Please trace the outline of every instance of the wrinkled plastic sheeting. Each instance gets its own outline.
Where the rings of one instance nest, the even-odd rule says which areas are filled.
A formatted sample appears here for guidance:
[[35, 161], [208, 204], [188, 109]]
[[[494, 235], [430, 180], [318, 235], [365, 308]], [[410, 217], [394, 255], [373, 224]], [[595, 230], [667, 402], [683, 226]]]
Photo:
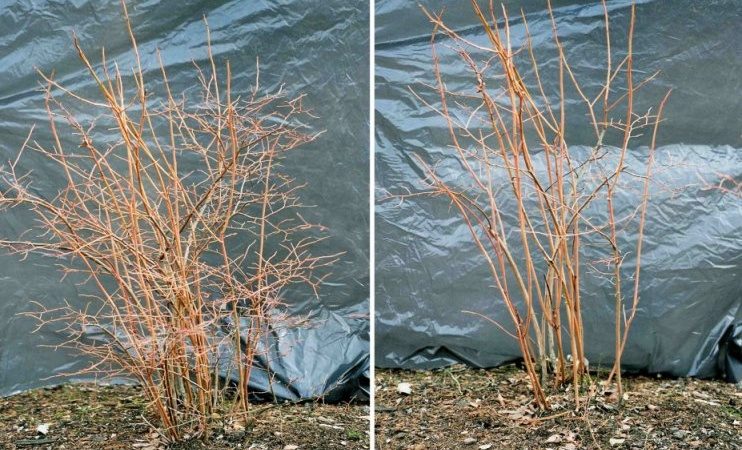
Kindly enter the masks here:
[[[295, 401], [312, 398], [320, 398], [325, 402], [331, 403], [350, 400], [367, 401], [370, 397], [369, 389], [370, 383], [369, 357], [368, 352], [357, 352], [358, 347], [368, 347], [368, 340], [352, 329], [345, 319], [334, 315], [319, 329], [303, 329], [293, 330], [288, 336], [283, 334], [272, 341], [281, 344], [272, 347], [266, 356], [260, 356], [256, 362], [256, 372], [251, 375], [251, 388], [258, 399], [271, 401], [274, 396], [281, 399], [290, 399]], [[302, 359], [284, 357], [295, 345], [300, 345]], [[304, 373], [313, 373], [312, 377], [303, 376]], [[362, 325], [356, 325], [357, 329], [362, 329]], [[232, 374], [232, 381], [238, 381]]]
[[[704, 2], [702, 14], [698, 2], [639, 1], [637, 7], [635, 67], [645, 76], [662, 68], [661, 78], [641, 91], [638, 102], [648, 99], [656, 104], [670, 86], [674, 89], [659, 136], [658, 171], [655, 175], [645, 231], [639, 308], [622, 361], [626, 370], [684, 376], [741, 378], [740, 333], [742, 318], [742, 198], [711, 187], [725, 177], [742, 182], [742, 136], [739, 132], [742, 41], [736, 38], [742, 3], [731, 1]], [[466, 180], [451, 154], [446, 123], [410, 92], [410, 86], [432, 105], [439, 104], [437, 94], [424, 86], [434, 84], [430, 43], [431, 26], [417, 6], [402, 0], [390, 0], [377, 6], [376, 132], [377, 202], [376, 362], [381, 367], [430, 368], [461, 362], [477, 367], [494, 367], [520, 358], [516, 341], [488, 322], [461, 311], [474, 311], [505, 325], [510, 322], [487, 268], [464, 223], [445, 200], [422, 196], [389, 200], [389, 195], [420, 191], [424, 172], [416, 157], [437, 165], [447, 180], [457, 186]], [[575, 73], [587, 92], [599, 91], [604, 75], [600, 64], [605, 60], [603, 10], [599, 2], [552, 1], [560, 35]], [[587, 357], [593, 367], [608, 367], [613, 361], [613, 313], [612, 285], [587, 273], [582, 293]], [[547, 92], [559, 92], [552, 77], [556, 68], [549, 16], [542, 1], [508, 2], [513, 48], [523, 42], [524, 28], [519, 14], [522, 7], [527, 19]], [[444, 20], [466, 39], [486, 46], [486, 38], [469, 7], [452, 1], [423, 1], [429, 11], [444, 11]], [[438, 39], [442, 75], [450, 90], [473, 86], [469, 72], [445, 39]], [[577, 102], [567, 102], [568, 143], [592, 147], [595, 139], [586, 119], [583, 126], [574, 125], [584, 114]], [[631, 1], [609, 1], [614, 52], [624, 46]], [[640, 141], [630, 150], [628, 171], [643, 173], [647, 150]], [[617, 193], [616, 208], [625, 212], [639, 204], [639, 190], [628, 188]], [[584, 262], [602, 257], [600, 251], [587, 246]], [[629, 254], [624, 262], [624, 273], [633, 273], [634, 255]], [[633, 292], [630, 279], [624, 292]], [[624, 242], [636, 241], [630, 232]]]
[[[193, 61], [203, 65], [206, 57], [204, 14], [210, 26], [214, 54], [222, 70], [226, 59], [232, 64], [233, 92], [248, 92], [256, 77], [256, 61], [259, 57], [261, 89], [268, 94], [282, 87], [288, 95], [307, 94], [304, 103], [319, 118], [310, 124], [317, 131], [328, 128], [321, 138], [289, 156], [284, 169], [300, 183], [309, 182], [300, 195], [304, 204], [316, 206], [301, 211], [307, 221], [327, 226], [326, 238], [315, 254], [345, 253], [320, 291], [320, 300], [303, 291], [285, 293], [292, 312], [310, 319], [308, 327], [289, 330], [270, 339], [274, 353], [262, 361], [251, 382], [256, 391], [263, 391], [273, 379], [277, 398], [292, 400], [322, 397], [329, 401], [367, 397], [369, 365], [368, 310], [368, 60], [368, 2], [329, 1], [320, 8], [309, 0], [246, 2], [237, 0], [129, 1], [128, 5], [148, 81], [155, 83], [160, 79], [155, 49], [161, 50], [174, 94], [190, 90], [197, 82]], [[126, 77], [134, 63], [118, 0], [55, 2], [46, 0], [0, 1], [0, 160], [13, 160], [33, 123], [37, 123], [34, 138], [43, 144], [50, 141], [37, 69], [50, 73], [65, 86], [85, 95], [97, 95], [71, 44], [74, 30], [93, 63], [100, 60], [100, 47], [105, 47], [107, 61], [116, 61]], [[54, 308], [66, 300], [82, 304], [81, 295], [91, 293], [71, 279], [60, 282], [61, 275], [49, 260], [30, 256], [23, 264], [14, 256], [0, 255], [0, 395], [63, 380], [46, 377], [78, 370], [88, 363], [76, 354], [38, 346], [58, 344], [64, 336], [48, 328], [31, 335], [35, 322], [17, 314], [31, 309], [30, 299]], [[22, 171], [33, 168], [38, 191], [52, 193], [62, 177], [49, 163], [27, 151]], [[31, 216], [18, 212], [0, 215], [0, 236], [18, 236], [31, 225]], [[76, 146], [73, 135], [66, 144]]]
[[[320, 398], [325, 402], [331, 403], [350, 400], [365, 401], [369, 399], [369, 375], [368, 354], [357, 352], [356, 348], [368, 345], [358, 331], [363, 329], [362, 325], [351, 325], [347, 319], [331, 312], [321, 327], [284, 328], [264, 327], [262, 335], [267, 337], [259, 342], [255, 350], [256, 356], [251, 367], [250, 388], [251, 400], [260, 401], [282, 400], [297, 401]], [[236, 386], [239, 381], [232, 331], [234, 327], [232, 320], [226, 319], [218, 328], [207, 334], [212, 351], [208, 355], [211, 366], [218, 367], [218, 372], [222, 380]], [[87, 326], [84, 335], [87, 343], [110, 342], [109, 336], [116, 334], [117, 341], [123, 343], [120, 351], [133, 352], [124, 333], [107, 326], [105, 331], [96, 326]], [[247, 336], [249, 328], [245, 318], [240, 326], [241, 336]], [[305, 377], [305, 373], [323, 373], [323, 376]], [[287, 357], [298, 352], [302, 359]], [[243, 337], [242, 345], [248, 345]]]

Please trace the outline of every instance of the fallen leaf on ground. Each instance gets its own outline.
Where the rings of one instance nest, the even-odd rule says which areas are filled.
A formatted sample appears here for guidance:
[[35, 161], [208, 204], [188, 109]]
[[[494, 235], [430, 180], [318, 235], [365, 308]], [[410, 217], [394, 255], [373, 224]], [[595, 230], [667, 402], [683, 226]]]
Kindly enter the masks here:
[[157, 446], [153, 445], [149, 443], [136, 443], [132, 444], [132, 447], [138, 450], [157, 450]]
[[497, 399], [501, 406], [505, 406], [506, 404], [504, 399], [500, 393], [497, 394]]
[[399, 394], [410, 395], [412, 394], [412, 387], [410, 383], [402, 382], [397, 385], [397, 391]]
[[712, 406], [721, 406], [721, 404], [717, 402], [713, 401], [704, 400], [702, 399], [694, 398], [693, 400], [698, 403], [704, 404]]

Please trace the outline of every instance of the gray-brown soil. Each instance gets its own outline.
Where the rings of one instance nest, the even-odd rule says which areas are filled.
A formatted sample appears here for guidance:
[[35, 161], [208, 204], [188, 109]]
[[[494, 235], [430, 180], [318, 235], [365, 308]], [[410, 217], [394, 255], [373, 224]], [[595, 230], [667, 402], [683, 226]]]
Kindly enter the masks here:
[[[624, 383], [627, 394], [621, 408], [615, 403], [615, 391], [596, 382], [591, 385], [589, 403], [575, 412], [569, 393], [562, 390], [549, 392], [553, 409], [546, 412], [536, 411], [532, 406], [525, 373], [513, 366], [490, 370], [476, 370], [457, 366], [448, 369], [422, 372], [378, 370], [376, 376], [376, 434], [377, 450], [469, 449], [474, 450], [520, 449], [742, 449], [742, 390], [733, 384], [716, 381], [638, 377], [625, 377]], [[411, 394], [407, 395], [398, 392], [399, 383], [410, 383]]]
[[[119, 449], [158, 450], [165, 448], [178, 449], [204, 449], [215, 450], [238, 449], [268, 450], [281, 449], [369, 449], [369, 406], [356, 404], [327, 405], [319, 403], [289, 404], [270, 406], [256, 404], [254, 410], [262, 410], [244, 430], [227, 424], [221, 429], [217, 428], [213, 438], [205, 443], [193, 441], [168, 448], [146, 422], [146, 402], [139, 388], [131, 386], [103, 386], [88, 384], [84, 385], [68, 385], [51, 389], [39, 389], [0, 399], [0, 449], [57, 449], [78, 450]], [[39, 425], [48, 425], [48, 433], [44, 435], [38, 431]]]

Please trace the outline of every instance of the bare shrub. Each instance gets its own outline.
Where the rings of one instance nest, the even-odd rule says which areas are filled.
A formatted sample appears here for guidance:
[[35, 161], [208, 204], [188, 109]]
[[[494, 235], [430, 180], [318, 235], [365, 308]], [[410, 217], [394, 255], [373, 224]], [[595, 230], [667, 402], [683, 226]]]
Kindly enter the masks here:
[[[95, 97], [82, 97], [44, 74], [47, 112], [53, 141], [39, 143], [30, 136], [16, 159], [0, 168], [0, 207], [30, 209], [38, 222], [37, 231], [20, 240], [0, 242], [4, 248], [21, 254], [38, 253], [57, 259], [66, 274], [81, 273], [98, 293], [81, 307], [70, 304], [52, 310], [41, 305], [33, 315], [43, 325], [62, 322], [71, 336], [64, 344], [91, 356], [93, 363], [82, 373], [133, 376], [141, 383], [164, 434], [171, 441], [207, 435], [215, 412], [244, 418], [248, 411], [248, 385], [254, 360], [267, 348], [267, 332], [294, 324], [286, 311], [283, 294], [290, 285], [306, 285], [315, 291], [323, 279], [315, 272], [336, 260], [338, 255], [314, 256], [310, 251], [319, 239], [299, 213], [298, 185], [281, 170], [285, 155], [318, 137], [301, 122], [311, 114], [302, 106], [302, 97], [289, 98], [283, 91], [261, 95], [257, 81], [248, 95], [238, 96], [232, 90], [229, 62], [219, 73], [209, 44], [207, 67], [195, 67], [200, 94], [176, 96], [171, 90], [161, 57], [159, 82], [147, 83], [125, 4], [121, 1], [136, 63], [130, 78], [103, 55], [101, 64], [94, 67], [75, 38], [78, 55], [100, 93]], [[34, 174], [22, 168], [23, 150], [36, 152], [51, 161], [64, 177], [64, 186], [49, 199], [34, 189]], [[71, 103], [83, 107], [88, 120], [78, 119], [67, 106]], [[105, 334], [106, 340], [91, 342], [84, 338], [91, 331]], [[64, 145], [74, 138], [80, 145]], [[225, 381], [236, 377], [236, 387]]]
[[[423, 103], [436, 110], [446, 121], [451, 142], [446, 156], [456, 162], [459, 171], [448, 166], [444, 175], [438, 162], [419, 161], [427, 169], [426, 190], [418, 195], [444, 196], [461, 216], [491, 272], [496, 294], [503, 302], [512, 321], [512, 328], [474, 312], [468, 311], [490, 321], [517, 340], [531, 384], [535, 402], [541, 409], [550, 407], [544, 386], [551, 379], [556, 386], [572, 383], [576, 407], [580, 404], [582, 378], [588, 375], [583, 328], [581, 293], [584, 285], [582, 240], [588, 235], [601, 237], [608, 247], [607, 274], [615, 288], [615, 363], [611, 377], [617, 376], [619, 402], [622, 397], [620, 373], [621, 357], [638, 306], [643, 230], [646, 217], [657, 131], [667, 96], [659, 102], [657, 109], [636, 113], [634, 97], [657, 73], [636, 82], [632, 47], [635, 13], [632, 6], [627, 48], [616, 63], [617, 52], [611, 48], [610, 20], [604, 1], [606, 42], [605, 81], [599, 92], [587, 92], [578, 81], [566, 57], [550, 4], [549, 9], [558, 66], [548, 73], [537, 60], [524, 15], [526, 37], [521, 47], [513, 49], [507, 10], [498, 11], [491, 2], [487, 11], [471, 0], [472, 7], [487, 37], [486, 46], [473, 42], [446, 25], [441, 15], [425, 11], [434, 27], [432, 39], [435, 86], [440, 102], [434, 105], [416, 94]], [[448, 89], [440, 68], [438, 34], [445, 35], [448, 44], [471, 74], [471, 85], [458, 91]], [[641, 192], [640, 203], [630, 217], [616, 217], [614, 203], [619, 180], [628, 176]], [[644, 174], [627, 173], [626, 158], [630, 148], [643, 130], [648, 130], [652, 138]], [[589, 152], [573, 147], [566, 141], [567, 129], [588, 126], [594, 131], [595, 144]], [[625, 277], [620, 265], [629, 251], [636, 259], [633, 290], [628, 306], [621, 288]], [[618, 236], [631, 223], [640, 230], [632, 248], [621, 248]], [[582, 102], [588, 119], [566, 115], [566, 102]], [[548, 78], [557, 82], [558, 92], [549, 96], [542, 81]], [[603, 143], [608, 137], [621, 143], [611, 151]]]

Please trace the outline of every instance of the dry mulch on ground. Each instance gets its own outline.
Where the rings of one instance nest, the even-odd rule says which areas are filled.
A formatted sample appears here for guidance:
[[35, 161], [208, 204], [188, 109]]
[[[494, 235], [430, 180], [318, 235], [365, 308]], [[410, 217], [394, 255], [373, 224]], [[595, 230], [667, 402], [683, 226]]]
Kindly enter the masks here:
[[[203, 449], [215, 450], [238, 449], [268, 450], [279, 449], [369, 449], [369, 406], [357, 404], [328, 405], [319, 403], [267, 405], [255, 405], [254, 410], [263, 410], [245, 430], [226, 424], [224, 430], [215, 432], [215, 437], [206, 443], [194, 442], [168, 447], [160, 444], [158, 436], [144, 420], [146, 401], [138, 387], [130, 386], [67, 385], [57, 388], [39, 389], [0, 399], [0, 449], [59, 449], [78, 450], [119, 449], [156, 450], [164, 448], [188, 450]], [[37, 429], [44, 424], [49, 426], [45, 436]]]
[[[737, 385], [715, 381], [637, 377], [625, 377], [624, 384], [627, 395], [620, 409], [615, 402], [616, 393], [596, 382], [592, 384], [590, 402], [577, 413], [570, 406], [570, 395], [562, 390], [550, 393], [553, 410], [541, 414], [533, 409], [525, 373], [513, 365], [493, 370], [478, 370], [457, 366], [447, 369], [421, 372], [376, 370], [376, 445], [379, 450], [471, 449], [476, 450], [517, 449], [742, 449], [742, 389]], [[407, 388], [411, 390], [410, 394], [399, 393]]]

